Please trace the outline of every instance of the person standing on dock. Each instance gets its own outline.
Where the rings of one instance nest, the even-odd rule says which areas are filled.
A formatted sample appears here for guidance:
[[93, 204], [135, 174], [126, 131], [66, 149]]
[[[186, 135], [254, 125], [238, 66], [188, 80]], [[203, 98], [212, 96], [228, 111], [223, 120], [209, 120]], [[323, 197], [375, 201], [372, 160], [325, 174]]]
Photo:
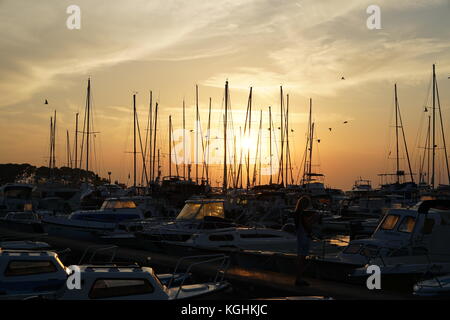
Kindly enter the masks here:
[[294, 213], [294, 219], [296, 228], [297, 240], [297, 246], [298, 264], [297, 275], [295, 283], [296, 286], [309, 286], [309, 283], [303, 280], [303, 274], [306, 268], [306, 258], [309, 253], [312, 234], [312, 227], [316, 221], [316, 212], [313, 206], [312, 199], [308, 196], [301, 196], [297, 202], [296, 207]]

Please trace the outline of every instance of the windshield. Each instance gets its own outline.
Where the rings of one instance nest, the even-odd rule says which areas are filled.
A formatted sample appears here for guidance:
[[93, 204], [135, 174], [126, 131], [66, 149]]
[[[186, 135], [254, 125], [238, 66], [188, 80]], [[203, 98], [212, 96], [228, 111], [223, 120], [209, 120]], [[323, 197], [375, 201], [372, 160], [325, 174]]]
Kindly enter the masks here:
[[195, 219], [198, 212], [200, 208], [201, 204], [187, 203], [177, 217], [176, 219], [178, 220], [181, 219]]
[[219, 217], [223, 218], [224, 214], [223, 203], [221, 202], [216, 202], [214, 203], [207, 203], [203, 204], [197, 203], [190, 203], [186, 204], [176, 219], [179, 220], [184, 219], [188, 220], [189, 219], [195, 219], [200, 220], [207, 216]]
[[388, 215], [381, 226], [382, 231], [383, 230], [393, 230], [395, 227], [399, 219], [399, 216], [397, 215]]
[[136, 208], [136, 204], [134, 203], [135, 202], [130, 200], [126, 201], [121, 201], [116, 200], [112, 201], [107, 201], [103, 204], [102, 209], [131, 209]]

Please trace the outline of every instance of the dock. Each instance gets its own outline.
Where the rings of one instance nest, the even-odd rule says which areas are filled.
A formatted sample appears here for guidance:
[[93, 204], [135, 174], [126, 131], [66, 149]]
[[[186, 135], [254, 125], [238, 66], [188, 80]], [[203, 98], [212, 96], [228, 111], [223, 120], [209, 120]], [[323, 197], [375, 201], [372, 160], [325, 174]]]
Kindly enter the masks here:
[[[304, 287], [298, 287], [294, 285], [296, 274], [275, 272], [253, 268], [245, 268], [231, 264], [226, 273], [225, 279], [231, 283], [232, 287], [236, 287], [236, 298], [259, 295], [268, 298], [296, 296], [315, 296], [328, 297], [338, 300], [397, 300], [412, 299], [413, 295], [383, 290], [370, 290], [363, 286], [341, 282], [305, 277], [310, 286]], [[173, 270], [181, 256], [159, 253], [125, 247], [116, 247], [115, 252], [115, 261], [135, 263], [145, 266], [150, 266], [159, 272]], [[88, 247], [101, 246], [97, 243], [46, 235], [39, 235], [13, 232], [0, 229], [0, 233], [9, 235], [13, 237], [26, 239], [34, 236], [36, 240], [49, 243], [54, 248], [60, 249], [70, 248], [71, 252], [76, 253], [80, 256]], [[217, 267], [204, 265], [194, 268], [192, 273], [204, 276], [213, 276], [217, 271]], [[107, 257], [109, 253], [105, 252], [98, 255]], [[75, 264], [79, 261], [70, 261]], [[229, 298], [235, 297], [232, 293]]]

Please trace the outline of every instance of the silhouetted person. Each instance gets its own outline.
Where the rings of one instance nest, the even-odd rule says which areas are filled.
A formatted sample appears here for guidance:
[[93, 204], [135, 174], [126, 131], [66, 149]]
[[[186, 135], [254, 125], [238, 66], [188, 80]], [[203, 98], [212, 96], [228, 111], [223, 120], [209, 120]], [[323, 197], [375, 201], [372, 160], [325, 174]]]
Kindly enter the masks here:
[[295, 283], [296, 286], [307, 286], [310, 284], [303, 279], [303, 274], [305, 270], [306, 264], [306, 258], [309, 254], [310, 246], [311, 239], [312, 227], [316, 220], [316, 215], [311, 198], [308, 196], [302, 196], [298, 201], [294, 213], [294, 219], [296, 228], [297, 240], [297, 256], [298, 264], [297, 275]]

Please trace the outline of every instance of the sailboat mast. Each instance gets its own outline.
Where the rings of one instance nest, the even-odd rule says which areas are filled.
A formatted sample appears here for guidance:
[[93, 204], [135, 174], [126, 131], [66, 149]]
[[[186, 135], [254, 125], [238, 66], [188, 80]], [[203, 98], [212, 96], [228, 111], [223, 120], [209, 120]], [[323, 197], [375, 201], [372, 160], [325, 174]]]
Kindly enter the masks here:
[[279, 181], [281, 177], [281, 185], [284, 186], [284, 124], [283, 126], [284, 118], [284, 108], [283, 103], [284, 99], [283, 94], [283, 89], [281, 85], [280, 87], [280, 127], [281, 147], [280, 168], [278, 179]]
[[78, 158], [78, 123], [79, 113], [76, 113], [76, 117], [75, 132], [75, 141], [74, 145], [75, 161], [75, 168], [76, 170], [78, 166], [77, 162]]
[[253, 176], [252, 185], [254, 186], [256, 185], [257, 169], [258, 157], [260, 157], [259, 151], [260, 149], [260, 145], [262, 126], [262, 110], [260, 110], [260, 120], [258, 136], [257, 140], [256, 151], [256, 155], [254, 165]]
[[[152, 181], [151, 162], [153, 157], [152, 146], [152, 127], [153, 125], [152, 120], [153, 122], [152, 115], [152, 91], [150, 91], [149, 113], [148, 126], [148, 132], [146, 135], [146, 141], [148, 136], [149, 140], [148, 144], [149, 150], [148, 152], [149, 156], [149, 168], [150, 166], [149, 173], [150, 177], [149, 178], [150, 182]], [[147, 142], [145, 143], [146, 147], [144, 148], [147, 148]]]
[[[155, 120], [153, 138], [153, 145], [152, 172], [152, 176], [154, 180], [155, 178], [155, 170], [154, 172], [155, 167], [155, 163], [156, 145], [156, 138], [157, 128], [158, 110], [158, 102], [156, 102], [155, 107]], [[159, 165], [159, 148], [158, 150], [158, 167]], [[157, 170], [159, 171], [159, 166]]]
[[272, 169], [273, 168], [272, 161], [272, 117], [271, 108], [269, 105], [269, 150], [270, 168], [270, 179], [269, 184], [272, 185], [273, 181], [273, 177], [272, 179], [273, 174]]
[[171, 172], [172, 165], [171, 167], [171, 140], [172, 142], [171, 130], [172, 124], [171, 115], [169, 115], [169, 133], [168, 156], [169, 154], [168, 159], [169, 173], [169, 177], [173, 176], [172, 175]]
[[436, 92], [436, 81], [435, 68], [435, 64], [433, 64], [433, 78], [432, 82], [433, 90], [433, 96], [432, 101], [433, 105], [432, 110], [432, 170], [431, 183], [432, 189], [435, 189], [435, 156], [436, 152], [435, 125], [435, 110], [436, 104], [435, 106], [436, 100], [435, 102]]
[[223, 175], [223, 192], [226, 193], [227, 187], [227, 178], [228, 180], [227, 173], [227, 128], [228, 108], [228, 79], [225, 84], [225, 98], [224, 96], [225, 104], [224, 125], [224, 154]]
[[133, 128], [133, 169], [134, 175], [133, 180], [134, 192], [136, 192], [136, 160], [137, 162], [136, 155], [136, 94], [133, 94], [133, 121], [134, 119]]
[[395, 120], [396, 140], [396, 173], [397, 181], [395, 182], [399, 183], [400, 182], [400, 178], [399, 155], [399, 148], [398, 129], [399, 129], [398, 122], [398, 104], [397, 89], [397, 85], [396, 83], [394, 87], [395, 89]]
[[186, 178], [186, 147], [185, 143], [186, 139], [185, 134], [186, 130], [185, 123], [185, 101], [183, 98], [183, 176], [185, 180]]
[[289, 119], [289, 94], [287, 94], [286, 99], [286, 115], [285, 119], [286, 123], [286, 162], [285, 173], [286, 185], [290, 184], [289, 183], [289, 172], [288, 174], [289, 166]]
[[49, 163], [48, 165], [49, 169], [52, 169], [53, 155], [53, 117], [50, 117], [50, 142], [49, 147], [50, 145], [49, 159]]
[[67, 162], [67, 167], [69, 168], [73, 167], [71, 165], [71, 160], [70, 147], [69, 132], [70, 131], [66, 130], [66, 146]]
[[159, 181], [161, 173], [160, 158], [160, 150], [158, 147], [157, 160], [157, 180]]
[[207, 133], [207, 137], [206, 146], [207, 144], [206, 151], [206, 162], [205, 160], [206, 168], [206, 181], [208, 185], [209, 183], [209, 158], [210, 138], [210, 134], [211, 120], [211, 116], [212, 100], [210, 96], [209, 100], [209, 104], [208, 121]]
[[310, 99], [310, 125], [309, 134], [310, 132], [309, 141], [310, 145], [309, 150], [309, 155], [308, 174], [307, 173], [309, 181], [311, 179], [312, 169], [312, 159], [313, 149], [314, 129], [314, 124], [312, 121], [312, 99]]
[[[248, 134], [248, 138], [250, 142], [251, 136], [251, 125], [252, 105], [252, 86], [250, 89], [248, 104], [248, 113], [249, 111], [248, 118], [248, 127], [249, 129]], [[248, 146], [247, 159], [247, 189], [249, 189], [250, 185], [250, 145]]]
[[199, 146], [198, 142], [199, 124], [199, 115], [198, 96], [198, 85], [196, 85], [196, 122], [195, 145], [196, 151], [195, 149], [196, 155], [195, 154], [196, 170], [196, 182], [198, 185], [198, 146]]
[[55, 168], [56, 168], [56, 109], [54, 112], [53, 133], [53, 151], [52, 160], [53, 164], [52, 167]]
[[86, 103], [87, 118], [86, 126], [87, 124], [86, 141], [86, 182], [88, 178], [89, 164], [89, 150], [90, 130], [90, 82], [90, 78], [88, 78], [87, 96]]

